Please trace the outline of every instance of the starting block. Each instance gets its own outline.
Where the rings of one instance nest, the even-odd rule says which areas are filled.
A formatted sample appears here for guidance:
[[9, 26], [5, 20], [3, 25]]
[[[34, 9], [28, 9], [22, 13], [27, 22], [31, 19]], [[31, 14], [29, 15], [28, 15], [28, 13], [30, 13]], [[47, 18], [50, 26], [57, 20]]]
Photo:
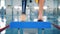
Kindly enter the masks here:
[[11, 22], [10, 24], [10, 28], [51, 28], [51, 23], [49, 22]]

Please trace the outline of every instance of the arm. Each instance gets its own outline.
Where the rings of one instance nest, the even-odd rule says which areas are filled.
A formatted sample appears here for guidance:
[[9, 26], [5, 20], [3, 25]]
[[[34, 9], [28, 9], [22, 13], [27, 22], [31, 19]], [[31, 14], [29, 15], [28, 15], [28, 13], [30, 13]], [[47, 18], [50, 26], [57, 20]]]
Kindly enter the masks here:
[[22, 21], [26, 21], [26, 10], [27, 0], [22, 0], [22, 13], [20, 17], [21, 22]]
[[1, 29], [0, 28], [0, 32], [1, 32], [10, 26], [8, 24], [7, 26]]
[[60, 26], [57, 25], [53, 23], [51, 24], [58, 29], [60, 29]]
[[43, 20], [43, 11], [44, 1], [46, 0], [39, 0], [38, 4], [39, 6], [38, 16], [38, 20]]

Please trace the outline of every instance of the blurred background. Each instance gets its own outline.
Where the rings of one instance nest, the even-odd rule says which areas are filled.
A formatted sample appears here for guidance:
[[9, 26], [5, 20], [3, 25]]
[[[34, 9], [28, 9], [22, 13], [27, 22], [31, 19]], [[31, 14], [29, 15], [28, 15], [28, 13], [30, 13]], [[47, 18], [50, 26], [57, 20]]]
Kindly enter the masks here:
[[[22, 0], [0, 0], [0, 19], [4, 19], [5, 19], [6, 23], [5, 21], [5, 25], [9, 24], [11, 21], [20, 21], [20, 16], [22, 12]], [[60, 26], [60, 0], [45, 0], [44, 6], [43, 9], [44, 9], [43, 14], [44, 21], [48, 21], [52, 23], [54, 23]], [[38, 3], [35, 2], [35, 0], [30, 0], [32, 1], [28, 0], [27, 1], [26, 14], [26, 19], [27, 17], [26, 21], [36, 21], [38, 17], [38, 12], [39, 6], [38, 8]], [[19, 30], [20, 34], [23, 34], [21, 33], [26, 34], [39, 34], [38, 31], [38, 29], [34, 28], [36, 29], [29, 29], [25, 28], [27, 29], [21, 29]], [[44, 34], [60, 34], [60, 30], [51, 25], [52, 28], [46, 29], [44, 30]], [[7, 28], [5, 32], [5, 34], [18, 34], [18, 29], [13, 29]], [[42, 34], [42, 29], [40, 29], [40, 33]], [[0, 21], [1, 24], [1, 20]], [[2, 21], [3, 21], [4, 20], [2, 20]], [[0, 34], [1, 34], [1, 33], [0, 32]]]

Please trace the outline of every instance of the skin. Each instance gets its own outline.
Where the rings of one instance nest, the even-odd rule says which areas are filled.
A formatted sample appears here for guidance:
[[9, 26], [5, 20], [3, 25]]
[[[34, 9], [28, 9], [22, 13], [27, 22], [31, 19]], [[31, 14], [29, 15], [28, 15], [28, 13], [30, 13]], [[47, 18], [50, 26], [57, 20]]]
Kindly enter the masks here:
[[44, 0], [39, 0], [39, 7], [38, 16], [38, 20], [43, 20], [43, 17], [42, 19], [43, 15], [43, 10]]
[[56, 25], [57, 24], [52, 23], [53, 26], [60, 30], [60, 26]]
[[[44, 3], [43, 5], [44, 1], [44, 0], [41, 1], [41, 0], [39, 2], [39, 12], [38, 19], [40, 20], [44, 19], [42, 18], [43, 16], [43, 7]], [[26, 19], [26, 15], [24, 14], [22, 14], [20, 18], [22, 20], [20, 21], [25, 21]], [[1, 32], [10, 26], [8, 24], [7, 26], [1, 29], [0, 28], [0, 32]], [[52, 23], [53, 26], [59, 29], [60, 29], [60, 26], [56, 25], [57, 24]], [[40, 4], [41, 4], [41, 5], [40, 6]]]
[[[43, 18], [43, 10], [44, 0], [39, 0], [38, 4], [39, 2], [39, 10], [38, 14], [39, 12], [38, 19], [39, 20], [43, 20], [42, 16]], [[52, 25], [58, 29], [60, 29], [60, 26], [57, 25], [53, 23], [51, 23]]]
[[25, 21], [26, 19], [26, 15], [24, 14], [23, 13], [20, 17], [21, 22], [22, 21]]
[[1, 29], [0, 28], [0, 32], [1, 32], [10, 26], [8, 24], [7, 26]]

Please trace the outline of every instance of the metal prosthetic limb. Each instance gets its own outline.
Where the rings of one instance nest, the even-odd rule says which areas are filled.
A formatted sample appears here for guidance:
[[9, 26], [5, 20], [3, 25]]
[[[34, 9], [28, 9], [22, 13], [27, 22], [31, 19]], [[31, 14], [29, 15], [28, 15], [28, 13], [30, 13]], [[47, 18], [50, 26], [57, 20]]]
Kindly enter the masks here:
[[[24, 22], [26, 21], [26, 10], [27, 0], [22, 0], [22, 13], [20, 17], [20, 20]], [[20, 29], [20, 33], [17, 34], [23, 34], [23, 29]], [[19, 33], [19, 29], [18, 27], [18, 31]]]

